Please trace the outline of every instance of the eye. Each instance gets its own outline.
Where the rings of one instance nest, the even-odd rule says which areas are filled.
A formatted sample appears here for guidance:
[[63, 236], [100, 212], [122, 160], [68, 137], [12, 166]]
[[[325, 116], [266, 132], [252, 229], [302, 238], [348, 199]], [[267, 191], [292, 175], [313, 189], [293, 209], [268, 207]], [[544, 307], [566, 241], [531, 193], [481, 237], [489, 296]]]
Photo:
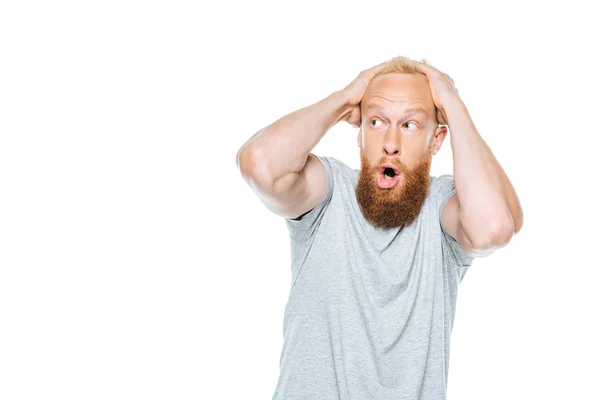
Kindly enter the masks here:
[[373, 122], [382, 122], [377, 119], [373, 119], [369, 122], [371, 122], [371, 126], [374, 127], [375, 127], [373, 124]]
[[402, 125], [404, 126], [408, 124], [411, 124], [415, 126], [415, 128], [419, 128], [416, 126], [417, 125], [411, 122], [407, 122]]

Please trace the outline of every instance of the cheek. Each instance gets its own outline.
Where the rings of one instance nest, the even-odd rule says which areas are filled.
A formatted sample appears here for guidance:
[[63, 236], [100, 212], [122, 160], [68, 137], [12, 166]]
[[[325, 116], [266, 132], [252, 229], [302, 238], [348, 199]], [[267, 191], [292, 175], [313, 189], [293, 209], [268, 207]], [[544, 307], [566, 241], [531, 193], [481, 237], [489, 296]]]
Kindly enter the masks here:
[[427, 140], [426, 140], [423, 146], [423, 152], [427, 152], [429, 149], [431, 145], [432, 144], [430, 139], [429, 139]]
[[372, 134], [363, 135], [362, 142], [362, 148], [369, 158], [371, 160], [379, 161], [384, 155], [383, 150], [384, 143], [383, 136], [379, 136], [375, 134], [371, 133]]

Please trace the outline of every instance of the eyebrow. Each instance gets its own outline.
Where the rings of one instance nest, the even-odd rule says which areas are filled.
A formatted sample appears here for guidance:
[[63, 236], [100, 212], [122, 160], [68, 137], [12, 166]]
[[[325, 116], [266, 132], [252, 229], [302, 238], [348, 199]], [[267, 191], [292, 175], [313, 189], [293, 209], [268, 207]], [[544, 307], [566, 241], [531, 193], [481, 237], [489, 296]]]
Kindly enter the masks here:
[[[422, 114], [427, 117], [427, 113], [425, 109], [421, 107], [417, 106], [415, 107], [411, 107], [404, 110], [404, 114], [407, 115], [418, 114]], [[368, 103], [366, 107], [367, 112], [368, 111], [372, 109], [381, 108], [381, 105], [377, 103]]]

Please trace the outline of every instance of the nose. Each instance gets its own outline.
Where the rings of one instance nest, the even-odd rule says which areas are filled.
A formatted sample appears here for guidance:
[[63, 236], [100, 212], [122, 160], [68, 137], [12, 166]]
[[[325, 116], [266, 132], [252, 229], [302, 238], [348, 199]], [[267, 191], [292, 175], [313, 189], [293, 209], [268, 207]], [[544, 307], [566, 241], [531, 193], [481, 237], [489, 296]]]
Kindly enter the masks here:
[[400, 140], [400, 135], [393, 126], [390, 126], [384, 138], [383, 146], [383, 150], [387, 155], [392, 156], [396, 156], [400, 155], [401, 145]]

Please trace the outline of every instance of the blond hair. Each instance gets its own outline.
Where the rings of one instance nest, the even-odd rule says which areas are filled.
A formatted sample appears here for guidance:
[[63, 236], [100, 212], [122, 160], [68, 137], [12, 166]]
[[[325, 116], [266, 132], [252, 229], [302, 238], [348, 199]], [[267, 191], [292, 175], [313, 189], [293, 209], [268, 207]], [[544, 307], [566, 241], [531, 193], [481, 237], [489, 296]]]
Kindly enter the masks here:
[[[395, 72], [400, 73], [405, 73], [412, 74], [421, 73], [415, 65], [417, 61], [416, 61], [404, 56], [396, 56], [386, 62], [386, 65], [380, 70], [377, 73], [373, 78], [382, 75]], [[421, 62], [425, 64], [430, 66], [429, 61], [428, 63], [425, 59], [421, 59]]]

